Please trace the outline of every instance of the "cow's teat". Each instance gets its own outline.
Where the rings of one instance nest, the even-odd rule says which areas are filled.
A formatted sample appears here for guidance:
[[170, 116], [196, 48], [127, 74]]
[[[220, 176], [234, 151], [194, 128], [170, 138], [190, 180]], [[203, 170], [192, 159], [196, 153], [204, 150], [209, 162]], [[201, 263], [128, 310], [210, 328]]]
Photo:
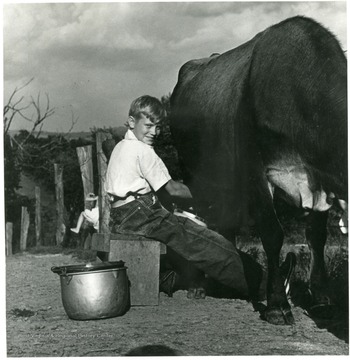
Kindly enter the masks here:
[[343, 234], [348, 234], [348, 205], [346, 201], [341, 199], [338, 199], [338, 202], [340, 207], [343, 211], [343, 212], [340, 219], [339, 224], [340, 229]]

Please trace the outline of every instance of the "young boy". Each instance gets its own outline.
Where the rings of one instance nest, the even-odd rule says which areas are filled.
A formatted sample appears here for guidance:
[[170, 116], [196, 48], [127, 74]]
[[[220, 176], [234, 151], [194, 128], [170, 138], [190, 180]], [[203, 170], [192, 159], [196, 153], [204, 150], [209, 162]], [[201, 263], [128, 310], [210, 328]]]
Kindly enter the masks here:
[[156, 98], [146, 95], [138, 98], [132, 102], [129, 112], [128, 123], [129, 128], [124, 139], [115, 146], [109, 161], [106, 177], [106, 190], [111, 198], [110, 229], [113, 233], [119, 233], [126, 234], [131, 233], [140, 235], [163, 243], [215, 280], [238, 291], [242, 295], [256, 301], [265, 299], [267, 277], [261, 266], [252, 259], [238, 250], [232, 243], [219, 234], [183, 217], [178, 217], [163, 208], [157, 197], [157, 191], [164, 188], [172, 197], [177, 197], [188, 199], [192, 198], [189, 188], [185, 185], [172, 179], [165, 165], [152, 148], [156, 136], [159, 134], [159, 125], [166, 114], [161, 102]]

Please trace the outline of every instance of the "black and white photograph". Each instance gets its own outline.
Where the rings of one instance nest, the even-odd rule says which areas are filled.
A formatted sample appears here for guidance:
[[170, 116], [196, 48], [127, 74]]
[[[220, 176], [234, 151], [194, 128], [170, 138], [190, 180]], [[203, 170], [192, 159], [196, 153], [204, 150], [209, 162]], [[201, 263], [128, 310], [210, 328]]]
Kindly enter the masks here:
[[115, 357], [226, 356], [349, 356], [348, 201], [347, 1], [129, 1], [23, 2], [5, 0], [2, 5], [3, 79], [3, 237], [6, 246], [3, 255], [3, 318], [2, 355], [9, 358], [58, 357], [111, 358]]

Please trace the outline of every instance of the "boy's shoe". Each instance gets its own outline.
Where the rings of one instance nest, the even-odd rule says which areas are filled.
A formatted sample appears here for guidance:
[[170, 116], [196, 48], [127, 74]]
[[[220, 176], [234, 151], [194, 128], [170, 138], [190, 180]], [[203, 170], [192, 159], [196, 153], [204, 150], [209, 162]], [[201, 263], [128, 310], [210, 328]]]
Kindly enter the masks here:
[[75, 233], [77, 234], [80, 232], [75, 228], [71, 228], [70, 230]]
[[284, 261], [281, 265], [280, 268], [281, 274], [284, 279], [284, 284], [286, 295], [288, 296], [290, 292], [290, 286], [291, 278], [294, 272], [296, 265], [297, 258], [295, 254], [296, 253], [290, 252], [289, 253], [288, 252]]

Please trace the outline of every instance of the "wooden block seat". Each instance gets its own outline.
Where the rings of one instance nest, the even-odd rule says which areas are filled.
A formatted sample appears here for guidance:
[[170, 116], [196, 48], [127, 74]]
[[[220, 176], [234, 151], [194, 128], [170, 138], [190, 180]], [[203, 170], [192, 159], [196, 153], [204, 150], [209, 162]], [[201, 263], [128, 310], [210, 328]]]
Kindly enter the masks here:
[[159, 284], [160, 254], [166, 253], [166, 246], [156, 241], [150, 240], [138, 235], [105, 234], [99, 233], [94, 233], [92, 239], [92, 249], [97, 251], [98, 257], [104, 261], [124, 261], [127, 268], [127, 272], [130, 283], [130, 294], [131, 306], [146, 306], [159, 304]]

